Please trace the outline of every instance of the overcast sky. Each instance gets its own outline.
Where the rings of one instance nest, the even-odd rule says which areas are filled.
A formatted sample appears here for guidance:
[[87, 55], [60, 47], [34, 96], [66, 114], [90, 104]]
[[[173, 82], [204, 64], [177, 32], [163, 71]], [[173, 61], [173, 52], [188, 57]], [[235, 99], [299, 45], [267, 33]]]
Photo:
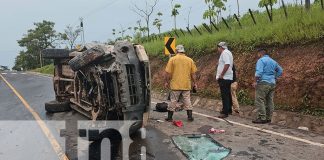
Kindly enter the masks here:
[[[23, 49], [18, 46], [17, 41], [22, 38], [23, 34], [27, 33], [27, 30], [33, 28], [33, 23], [48, 20], [55, 23], [55, 30], [58, 32], [62, 32], [67, 25], [75, 26], [79, 25], [79, 18], [84, 17], [85, 37], [86, 42], [97, 41], [105, 42], [109, 39], [115, 39], [112, 35], [112, 29], [114, 28], [119, 29], [121, 25], [125, 28], [135, 26], [140, 17], [134, 13], [131, 9], [134, 3], [141, 7], [145, 6], [144, 0], [0, 0], [0, 65], [5, 65], [11, 68], [14, 64], [14, 60], [19, 51]], [[202, 20], [202, 15], [204, 11], [207, 8], [203, 0], [175, 0], [176, 3], [180, 3], [182, 6], [179, 12], [180, 14], [177, 19], [178, 27], [184, 28], [187, 24], [186, 18], [187, 18], [190, 7], [192, 7], [190, 18], [190, 25], [199, 24], [208, 20]], [[171, 7], [170, 0], [159, 0], [152, 21], [154, 20], [156, 13], [160, 11], [164, 14], [162, 18], [163, 22], [162, 31], [169, 30], [173, 25], [173, 20], [171, 16]], [[239, 0], [241, 13], [245, 13], [250, 8], [255, 10], [258, 9], [257, 4], [259, 0]], [[223, 13], [223, 16], [231, 14], [237, 13], [236, 0], [229, 0], [226, 4], [228, 10]], [[287, 2], [293, 3], [296, 0], [284, 0]], [[157, 32], [156, 28], [154, 27], [152, 32]], [[146, 0], [150, 2], [151, 0]]]

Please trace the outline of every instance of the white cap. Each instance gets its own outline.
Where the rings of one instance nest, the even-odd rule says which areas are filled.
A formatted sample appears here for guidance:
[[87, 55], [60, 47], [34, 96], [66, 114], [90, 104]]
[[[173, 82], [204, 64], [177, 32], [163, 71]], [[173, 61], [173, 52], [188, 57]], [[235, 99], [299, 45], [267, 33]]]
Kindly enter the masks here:
[[185, 51], [184, 46], [182, 45], [177, 45], [176, 47], [176, 51], [179, 53], [184, 53]]
[[227, 44], [226, 42], [221, 42], [216, 46], [221, 47], [224, 49], [228, 49]]

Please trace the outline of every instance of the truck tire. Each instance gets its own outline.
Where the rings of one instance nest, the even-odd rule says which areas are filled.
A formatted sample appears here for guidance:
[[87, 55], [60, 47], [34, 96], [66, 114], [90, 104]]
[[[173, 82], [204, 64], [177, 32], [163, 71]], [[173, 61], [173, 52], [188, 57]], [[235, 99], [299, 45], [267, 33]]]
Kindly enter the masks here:
[[64, 49], [44, 49], [43, 51], [42, 49], [42, 54], [43, 58], [50, 59], [60, 59], [69, 58], [69, 56], [70, 50]]
[[48, 113], [52, 113], [63, 112], [69, 111], [71, 110], [70, 106], [70, 102], [68, 101], [60, 102], [55, 100], [53, 101], [52, 101], [45, 103], [45, 109]]
[[103, 49], [99, 47], [95, 47], [93, 48], [92, 48], [83, 52], [81, 55], [78, 55], [70, 60], [69, 63], [68, 63], [73, 71], [77, 71], [82, 68], [94, 61], [98, 59], [104, 55], [105, 53]]

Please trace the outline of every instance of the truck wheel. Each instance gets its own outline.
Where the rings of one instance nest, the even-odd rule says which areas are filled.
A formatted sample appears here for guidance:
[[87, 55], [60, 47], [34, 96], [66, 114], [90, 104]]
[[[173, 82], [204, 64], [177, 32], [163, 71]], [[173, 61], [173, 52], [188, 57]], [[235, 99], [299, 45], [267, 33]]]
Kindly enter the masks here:
[[49, 113], [64, 112], [69, 111], [71, 110], [70, 106], [70, 102], [68, 101], [60, 102], [55, 100], [53, 101], [52, 101], [45, 103], [45, 110]]
[[60, 59], [69, 58], [69, 56], [70, 50], [64, 49], [44, 49], [43, 51], [42, 49], [42, 54], [43, 58], [50, 59]]
[[83, 52], [81, 55], [78, 55], [70, 60], [69, 63], [68, 63], [73, 71], [76, 71], [87, 65], [101, 57], [105, 54], [104, 50], [102, 48], [98, 47], [93, 47], [95, 48], [92, 48]]

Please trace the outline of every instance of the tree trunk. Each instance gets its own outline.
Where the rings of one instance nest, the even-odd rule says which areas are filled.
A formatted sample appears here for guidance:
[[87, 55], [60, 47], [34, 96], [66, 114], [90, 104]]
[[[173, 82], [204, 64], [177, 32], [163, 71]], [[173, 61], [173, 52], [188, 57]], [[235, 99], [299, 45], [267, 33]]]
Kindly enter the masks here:
[[149, 19], [146, 20], [147, 26], [147, 36], [149, 39], [150, 35], [149, 23]]
[[310, 2], [311, 4], [310, 0], [305, 0], [305, 6], [306, 10], [309, 10], [310, 8], [310, 4], [311, 6]]
[[174, 30], [176, 30], [177, 29], [176, 24], [176, 16], [174, 16]]

